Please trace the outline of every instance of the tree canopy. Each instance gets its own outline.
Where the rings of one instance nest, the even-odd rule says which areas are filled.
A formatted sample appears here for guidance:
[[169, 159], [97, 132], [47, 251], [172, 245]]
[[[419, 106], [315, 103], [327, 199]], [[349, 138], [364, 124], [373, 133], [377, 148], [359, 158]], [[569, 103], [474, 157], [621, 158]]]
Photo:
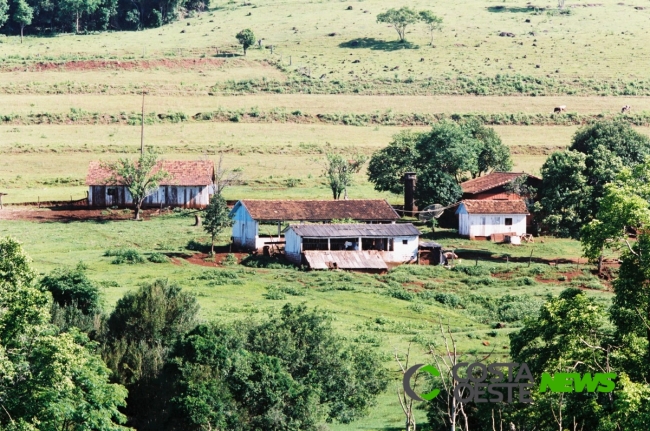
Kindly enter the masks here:
[[224, 230], [232, 225], [232, 221], [229, 216], [230, 211], [224, 198], [219, 194], [215, 194], [211, 196], [210, 201], [205, 211], [203, 226], [205, 231], [211, 236], [211, 252], [214, 253], [214, 242], [216, 237]]
[[405, 42], [406, 26], [416, 23], [420, 20], [418, 12], [408, 7], [405, 6], [399, 9], [392, 8], [384, 12], [377, 15], [377, 22], [391, 24], [397, 32], [401, 42]]
[[325, 170], [324, 175], [332, 192], [334, 200], [340, 199], [341, 194], [345, 191], [347, 197], [347, 188], [353, 183], [353, 175], [361, 170], [363, 164], [367, 161], [367, 157], [363, 155], [356, 155], [351, 159], [346, 159], [343, 155], [331, 153], [326, 154]]
[[236, 38], [243, 48], [244, 54], [245, 55], [249, 47], [254, 45], [256, 41], [255, 36], [252, 30], [248, 29], [244, 29], [237, 33]]
[[367, 170], [367, 174], [369, 179], [374, 185], [375, 190], [382, 192], [386, 191], [400, 195], [403, 191], [403, 175], [407, 172], [417, 172], [417, 162], [419, 157], [415, 147], [416, 143], [421, 139], [422, 134], [418, 132], [414, 132], [410, 130], [405, 130], [393, 136], [393, 139], [388, 146], [372, 154]]

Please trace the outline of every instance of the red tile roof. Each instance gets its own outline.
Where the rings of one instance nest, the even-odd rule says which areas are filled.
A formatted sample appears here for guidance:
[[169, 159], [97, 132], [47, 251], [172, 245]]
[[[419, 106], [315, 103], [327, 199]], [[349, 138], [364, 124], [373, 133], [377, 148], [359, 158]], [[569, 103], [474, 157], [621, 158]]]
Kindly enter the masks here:
[[353, 219], [358, 221], [389, 220], [396, 220], [400, 217], [388, 202], [384, 200], [278, 200], [246, 200], [239, 201], [248, 211], [252, 218], [256, 220], [317, 221], [327, 221], [335, 219]]
[[[194, 186], [205, 186], [213, 184], [214, 172], [214, 161], [160, 161], [154, 170], [159, 170], [161, 165], [164, 170], [170, 174], [168, 178], [162, 181], [159, 185]], [[107, 185], [112, 174], [110, 170], [103, 167], [100, 162], [96, 161], [90, 162], [86, 180], [86, 185]]]
[[537, 177], [521, 172], [522, 173], [510, 172], [495, 172], [464, 182], [460, 184], [463, 192], [464, 193], [477, 194], [509, 183], [518, 177], [525, 175], [536, 179]]
[[521, 200], [464, 200], [460, 203], [465, 206], [465, 208], [469, 214], [529, 214], [525, 203]]

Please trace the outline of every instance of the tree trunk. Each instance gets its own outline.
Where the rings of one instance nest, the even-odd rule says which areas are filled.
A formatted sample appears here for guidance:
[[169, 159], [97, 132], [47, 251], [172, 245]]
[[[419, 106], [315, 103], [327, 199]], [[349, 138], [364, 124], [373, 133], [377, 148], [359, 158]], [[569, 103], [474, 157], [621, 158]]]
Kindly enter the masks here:
[[23, 35], [24, 25], [21, 25], [21, 45], [23, 42]]
[[76, 14], [76, 32], [78, 35], [79, 31], [79, 17], [80, 19], [79, 15], [80, 15], [78, 11]]
[[604, 257], [602, 253], [602, 251], [600, 256], [599, 256], [597, 268], [598, 274], [600, 275], [602, 271], [602, 269]]
[[211, 254], [214, 255], [214, 233], [211, 238]]
[[136, 203], [135, 212], [135, 220], [140, 220], [140, 214], [142, 202], [138, 202]]

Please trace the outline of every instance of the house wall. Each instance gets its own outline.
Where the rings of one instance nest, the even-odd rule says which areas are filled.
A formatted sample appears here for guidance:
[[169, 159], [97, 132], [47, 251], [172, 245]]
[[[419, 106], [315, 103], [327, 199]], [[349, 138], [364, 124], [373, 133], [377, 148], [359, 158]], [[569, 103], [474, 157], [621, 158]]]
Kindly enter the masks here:
[[285, 255], [288, 260], [299, 265], [301, 261], [302, 243], [302, 238], [295, 233], [292, 229], [288, 229], [285, 234]]
[[[476, 237], [485, 237], [499, 233], [512, 233], [516, 235], [521, 235], [526, 233], [526, 215], [516, 214], [505, 214], [501, 215], [489, 214], [470, 214], [468, 218], [469, 224], [469, 232], [468, 236], [471, 238]], [[512, 225], [505, 225], [505, 218], [512, 218]]]
[[[211, 186], [195, 186], [191, 187], [171, 186], [160, 186], [158, 190], [144, 200], [143, 207], [160, 206], [161, 204], [166, 207], [204, 208], [208, 205], [212, 188]], [[133, 200], [131, 195], [126, 186], [89, 186], [88, 200], [89, 206], [96, 207], [125, 206], [129, 206], [133, 204]], [[108, 193], [109, 189], [113, 189], [117, 192], [113, 195]]]
[[232, 232], [233, 242], [236, 247], [247, 249], [257, 249], [258, 223], [252, 218], [248, 212], [242, 205], [238, 205], [233, 215], [233, 223]]

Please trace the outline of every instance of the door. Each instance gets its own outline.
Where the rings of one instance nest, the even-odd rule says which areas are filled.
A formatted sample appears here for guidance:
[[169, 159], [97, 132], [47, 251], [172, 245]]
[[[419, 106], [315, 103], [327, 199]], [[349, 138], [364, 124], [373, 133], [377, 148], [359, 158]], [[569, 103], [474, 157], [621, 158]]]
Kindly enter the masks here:
[[486, 221], [487, 217], [483, 216], [481, 216], [480, 219], [479, 234], [476, 236], [486, 236]]

